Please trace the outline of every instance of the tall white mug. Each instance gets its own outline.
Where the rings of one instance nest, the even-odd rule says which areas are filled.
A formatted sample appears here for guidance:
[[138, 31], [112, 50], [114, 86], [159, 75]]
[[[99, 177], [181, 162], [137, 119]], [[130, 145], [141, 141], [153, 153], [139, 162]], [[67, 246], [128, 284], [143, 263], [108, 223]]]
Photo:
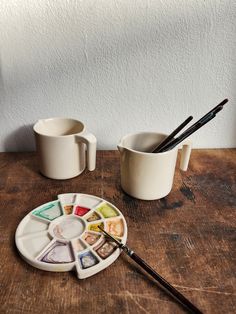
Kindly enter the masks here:
[[92, 171], [95, 169], [96, 161], [96, 145], [97, 141], [94, 135], [86, 131], [84, 124], [78, 120], [67, 118], [51, 118], [39, 120], [33, 127], [36, 141], [36, 147], [39, 158], [40, 166], [40, 172], [47, 177], [54, 179], [68, 179], [76, 176], [83, 172], [87, 165], [88, 170]]
[[186, 171], [187, 169], [191, 152], [191, 140], [186, 140], [176, 147], [168, 151], [160, 153], [149, 153], [168, 135], [164, 134], [151, 132], [141, 132], [143, 133], [130, 134], [123, 137], [118, 145], [120, 153], [121, 179], [121, 187], [126, 193], [136, 198], [144, 200], [153, 200], [162, 198], [169, 194], [172, 188], [175, 170], [178, 151], [178, 148], [182, 148], [180, 167], [182, 170]]

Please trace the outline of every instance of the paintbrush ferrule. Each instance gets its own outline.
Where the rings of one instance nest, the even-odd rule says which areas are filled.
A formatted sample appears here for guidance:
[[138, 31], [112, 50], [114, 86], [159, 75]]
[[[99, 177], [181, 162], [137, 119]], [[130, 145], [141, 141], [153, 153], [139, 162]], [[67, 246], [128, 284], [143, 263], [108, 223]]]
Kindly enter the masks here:
[[134, 252], [125, 245], [123, 245], [122, 249], [127, 255], [131, 257], [132, 256]]

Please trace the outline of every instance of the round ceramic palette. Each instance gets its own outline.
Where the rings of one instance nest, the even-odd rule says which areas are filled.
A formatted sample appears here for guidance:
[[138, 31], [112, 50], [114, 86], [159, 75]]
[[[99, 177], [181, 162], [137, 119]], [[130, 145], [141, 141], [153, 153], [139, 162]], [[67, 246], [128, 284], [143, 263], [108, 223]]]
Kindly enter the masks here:
[[74, 193], [58, 195], [58, 200], [44, 204], [31, 211], [20, 223], [16, 231], [15, 237], [16, 245], [22, 257], [30, 264], [37, 268], [49, 271], [69, 271], [75, 269], [79, 279], [88, 277], [100, 271], [108, 266], [116, 260], [121, 252], [117, 245], [105, 238], [98, 226], [100, 226], [125, 245], [127, 238], [127, 225], [124, 217], [120, 211], [112, 204], [100, 198], [90, 195]]

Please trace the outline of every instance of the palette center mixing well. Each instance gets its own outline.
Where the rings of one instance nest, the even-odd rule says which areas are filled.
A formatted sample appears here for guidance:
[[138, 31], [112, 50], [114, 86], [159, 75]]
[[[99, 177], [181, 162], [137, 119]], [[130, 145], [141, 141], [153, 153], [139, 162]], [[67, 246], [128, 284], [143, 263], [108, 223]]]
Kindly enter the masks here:
[[17, 248], [23, 258], [31, 265], [42, 270], [59, 272], [64, 271], [76, 270], [78, 278], [82, 279], [93, 275], [107, 267], [115, 261], [121, 252], [117, 245], [105, 238], [99, 227], [100, 226], [125, 245], [127, 238], [127, 225], [124, 217], [117, 207], [101, 198], [90, 195], [75, 193], [57, 195], [59, 199], [42, 205], [33, 210], [27, 215], [23, 219], [18, 226], [15, 236], [15, 240]]

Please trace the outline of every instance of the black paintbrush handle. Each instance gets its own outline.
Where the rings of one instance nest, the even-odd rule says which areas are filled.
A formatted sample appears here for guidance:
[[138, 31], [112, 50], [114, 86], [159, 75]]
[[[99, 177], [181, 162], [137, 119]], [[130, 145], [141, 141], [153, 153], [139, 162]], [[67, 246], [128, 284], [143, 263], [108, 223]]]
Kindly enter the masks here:
[[177, 133], [179, 133], [179, 131], [183, 129], [193, 118], [194, 117], [190, 116], [180, 125], [168, 136], [154, 149], [153, 149], [152, 153], [158, 153], [162, 147], [163, 147], [172, 140]]
[[215, 116], [219, 111], [223, 109], [223, 107], [228, 101], [228, 99], [224, 99], [224, 100], [206, 114], [200, 119], [191, 126], [177, 138], [173, 140], [172, 140], [163, 146], [159, 149], [159, 152], [163, 152], [171, 149], [181, 142], [186, 138], [197, 130], [208, 122], [215, 117]]
[[[160, 152], [165, 152], [163, 151], [169, 150], [175, 147], [176, 146], [189, 136], [195, 132], [211, 120], [215, 117], [215, 114], [210, 114], [209, 117], [208, 117], [201, 121], [203, 122], [198, 122], [195, 126], [195, 127], [189, 130], [187, 130], [177, 138], [172, 141], [160, 149]], [[220, 107], [217, 109], [217, 113], [218, 112], [224, 107]]]
[[125, 250], [128, 255], [141, 267], [149, 274], [159, 283], [160, 287], [173, 297], [186, 309], [191, 313], [202, 314], [202, 312], [194, 305], [187, 299], [177, 290], [163, 278], [153, 269], [143, 260], [142, 260], [137, 254], [130, 250]]
[[215, 116], [219, 111], [223, 109], [223, 107], [228, 101], [228, 99], [226, 98], [220, 103], [206, 114], [200, 119], [191, 126], [177, 138], [173, 140], [173, 139], [169, 142], [160, 148], [158, 152], [164, 152], [171, 149], [177, 145], [181, 142], [187, 137], [198, 130], [201, 127], [215, 117]]

